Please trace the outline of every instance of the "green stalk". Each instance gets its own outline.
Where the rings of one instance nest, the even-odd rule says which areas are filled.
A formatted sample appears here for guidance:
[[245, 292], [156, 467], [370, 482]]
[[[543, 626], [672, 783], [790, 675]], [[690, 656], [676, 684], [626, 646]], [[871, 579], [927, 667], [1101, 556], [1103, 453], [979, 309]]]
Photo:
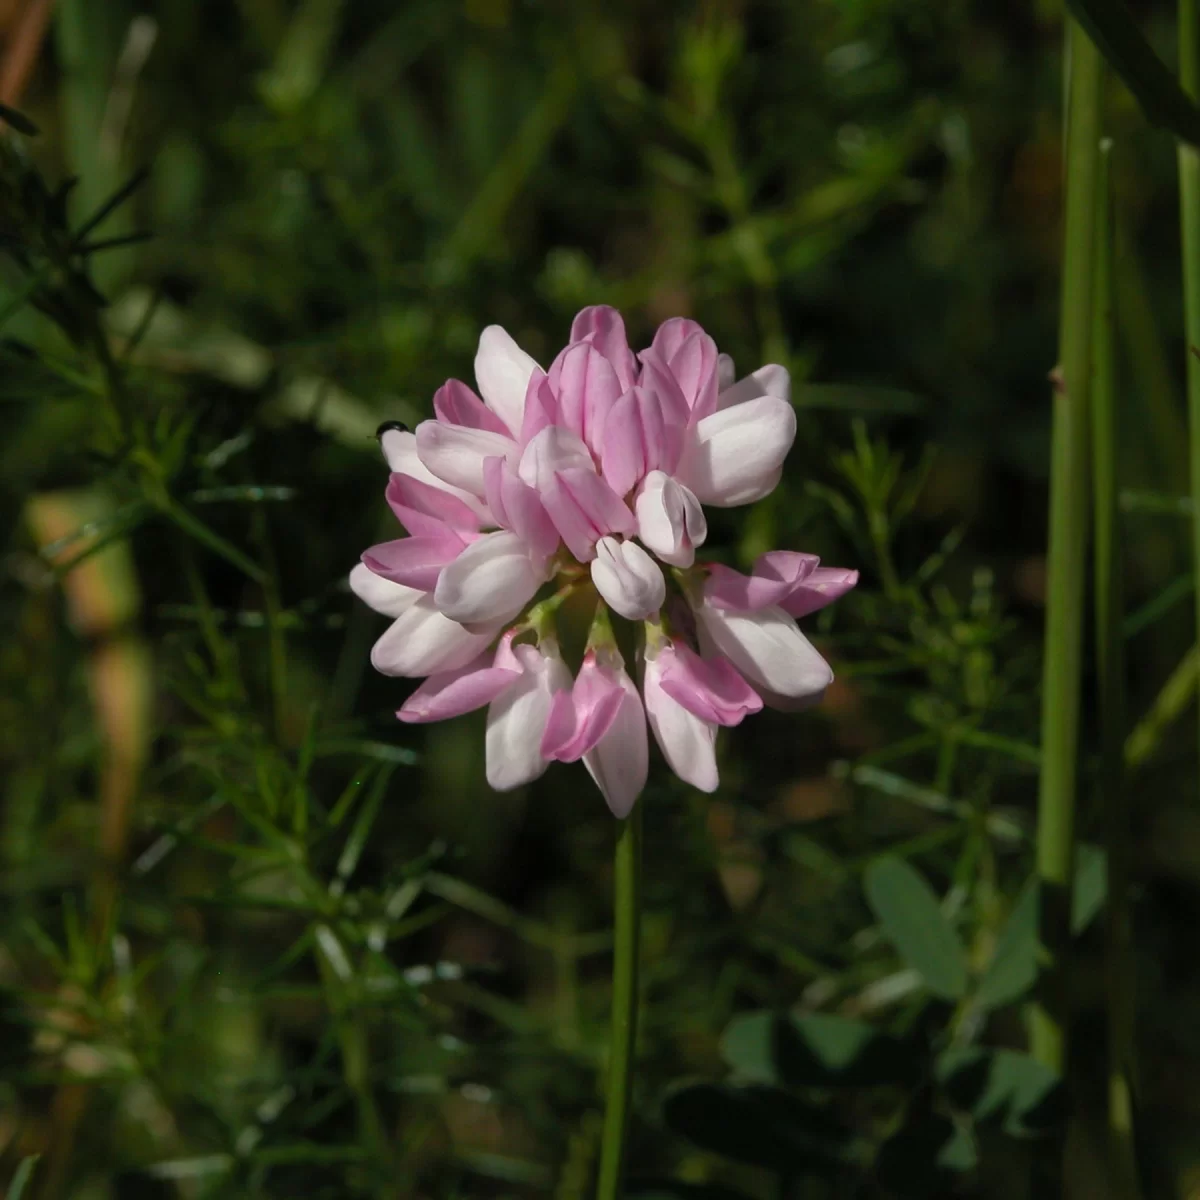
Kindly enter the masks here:
[[[1188, 401], [1191, 491], [1194, 503], [1200, 496], [1200, 360], [1197, 356], [1200, 352], [1200, 150], [1181, 141], [1178, 148], [1186, 349], [1186, 381]], [[1200, 4], [1195, 0], [1180, 0], [1178, 10], [1178, 32], [1181, 84], [1191, 97], [1200, 97]], [[1192, 522], [1193, 563], [1200, 563], [1200, 518]], [[1200, 628], [1200, 586], [1195, 590], [1197, 623]]]
[[641, 872], [641, 804], [637, 804], [620, 826], [615, 847], [614, 913], [614, 953], [611, 1037], [605, 1119], [601, 1145], [597, 1200], [618, 1200], [622, 1194], [625, 1162], [625, 1142], [632, 1091], [637, 1019]]
[[1111, 165], [1111, 141], [1102, 141], [1096, 221], [1097, 225], [1093, 341], [1092, 414], [1096, 679], [1101, 737], [1099, 792], [1105, 820], [1108, 872], [1106, 939], [1106, 975], [1108, 1034], [1108, 1155], [1115, 1195], [1124, 1200], [1140, 1200], [1133, 1126], [1133, 1086], [1135, 1055], [1135, 1018], [1132, 988], [1132, 932], [1129, 905], [1129, 816], [1124, 765], [1126, 709], [1123, 625], [1123, 576], [1118, 510], [1118, 428], [1116, 404]]
[[1159, 749], [1171, 726], [1183, 713], [1195, 695], [1200, 674], [1200, 644], [1196, 644], [1180, 661], [1160, 690], [1149, 710], [1127, 737], [1125, 751], [1125, 764], [1128, 771], [1143, 767]]
[[[128, 26], [129, 14], [124, 0], [99, 5], [92, 0], [58, 0], [55, 22], [56, 49], [61, 79], [59, 89], [63, 151], [69, 173], [78, 178], [76, 193], [72, 198], [73, 225], [83, 224], [121, 184], [120, 147], [106, 143], [101, 131], [110, 100], [120, 41]], [[124, 269], [125, 256], [99, 256], [92, 264], [94, 276], [103, 289]], [[105, 223], [103, 236], [123, 235], [131, 230], [131, 212], [123, 206]]]
[[343, 1078], [355, 1101], [361, 1138], [377, 1159], [387, 1159], [387, 1138], [386, 1127], [376, 1103], [370, 1076], [371, 1056], [367, 1027], [349, 1010], [347, 981], [344, 968], [339, 971], [344, 955], [333, 932], [327, 927], [318, 927], [316, 939], [316, 958], [328, 1005], [332, 1016], [341, 1053]]
[[107, 101], [117, 47], [111, 5], [97, 5], [85, 0], [58, 0], [55, 23], [56, 51], [60, 67], [59, 93], [62, 122], [63, 152], [69, 172], [77, 177], [77, 224], [92, 213], [117, 184], [116, 173], [102, 152], [99, 138], [100, 126]]
[[1095, 224], [1100, 131], [1101, 59], [1098, 50], [1074, 20], [1067, 20], [1066, 60], [1069, 79], [1067, 106], [1065, 171], [1066, 209], [1060, 320], [1059, 370], [1053, 400], [1047, 604], [1043, 675], [1042, 756], [1036, 852], [1042, 909], [1040, 926], [1046, 985], [1032, 1014], [1031, 1041], [1034, 1056], [1059, 1074], [1066, 1062], [1067, 1020], [1062, 984], [1062, 961], [1069, 937], [1069, 904], [1074, 852], [1074, 826], [1082, 644], [1082, 612], [1088, 527], [1088, 428]]

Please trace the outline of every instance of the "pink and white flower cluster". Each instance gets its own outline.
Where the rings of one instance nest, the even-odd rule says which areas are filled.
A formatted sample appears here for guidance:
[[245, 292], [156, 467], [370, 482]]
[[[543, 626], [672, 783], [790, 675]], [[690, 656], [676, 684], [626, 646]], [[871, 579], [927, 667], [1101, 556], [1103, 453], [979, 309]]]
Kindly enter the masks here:
[[[577, 314], [568, 344], [545, 372], [497, 325], [483, 330], [474, 364], [479, 394], [460, 381], [450, 380], [434, 396], [435, 417], [416, 428], [385, 427], [380, 438], [391, 472], [386, 498], [409, 536], [370, 548], [350, 576], [351, 587], [369, 606], [395, 619], [371, 652], [374, 667], [388, 676], [427, 677], [397, 714], [403, 722], [439, 721], [487, 705], [486, 764], [490, 786], [503, 790], [531, 782], [553, 761], [583, 761], [616, 817], [627, 816], [648, 777], [648, 726], [678, 776], [707, 792], [717, 788], [715, 733], [770, 703], [789, 707], [821, 696], [833, 673], [795, 623], [855, 586], [856, 571], [822, 567], [814, 555], [782, 551], [761, 555], [748, 577], [720, 564], [697, 565], [694, 554], [708, 534], [703, 507], [751, 504], [775, 488], [796, 429], [786, 369], [771, 364], [734, 383], [733, 363], [695, 322], [677, 317], [660, 326], [649, 349], [632, 353], [619, 312], [595, 306]], [[581, 591], [595, 598], [595, 616], [585, 656], [574, 678], [559, 650], [554, 617], [564, 598]], [[641, 624], [641, 689], [630, 678], [608, 612]]]

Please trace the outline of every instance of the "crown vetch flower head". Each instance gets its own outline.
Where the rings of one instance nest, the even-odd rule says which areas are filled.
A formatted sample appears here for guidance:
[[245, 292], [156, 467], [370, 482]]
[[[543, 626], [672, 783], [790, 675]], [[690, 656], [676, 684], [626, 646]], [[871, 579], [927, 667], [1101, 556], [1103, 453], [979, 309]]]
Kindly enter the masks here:
[[[703, 791], [718, 787], [715, 732], [770, 703], [788, 707], [818, 699], [834, 676], [795, 623], [856, 585], [857, 571], [821, 567], [816, 556], [786, 551], [763, 554], [748, 575], [695, 558], [708, 536], [703, 506], [732, 507], [760, 500], [776, 487], [797, 429], [786, 369], [770, 364], [735, 382], [732, 362], [695, 321], [677, 317], [661, 324], [649, 348], [632, 353], [619, 312], [600, 305], [578, 313], [568, 343], [545, 371], [497, 325], [483, 330], [474, 366], [478, 392], [452, 379], [434, 395], [434, 417], [410, 432], [398, 426], [381, 429], [381, 445], [391, 471], [385, 497], [408, 536], [370, 548], [351, 573], [350, 588], [368, 605], [394, 620], [372, 650], [372, 664], [384, 674], [425, 678], [397, 714], [406, 723], [434, 722], [487, 706], [487, 779], [499, 790], [527, 784], [554, 762], [582, 760], [615, 816], [627, 816], [648, 777], [648, 727], [674, 772]], [[585, 657], [574, 677], [560, 654], [554, 630], [555, 613], [566, 596], [585, 589], [596, 598], [595, 618]], [[642, 624], [641, 687], [634, 683], [613, 634], [610, 615]]]

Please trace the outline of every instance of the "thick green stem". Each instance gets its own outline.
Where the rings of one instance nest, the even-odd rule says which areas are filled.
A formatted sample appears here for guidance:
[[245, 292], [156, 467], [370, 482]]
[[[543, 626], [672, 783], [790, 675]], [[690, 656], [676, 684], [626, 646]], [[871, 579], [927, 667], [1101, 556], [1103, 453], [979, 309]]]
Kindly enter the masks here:
[[622, 1193], [625, 1162], [625, 1141], [632, 1090], [637, 1020], [641, 866], [641, 807], [640, 803], [620, 826], [615, 849], [614, 898], [615, 902], [611, 1042], [609, 1052], [608, 1079], [605, 1119], [601, 1148], [597, 1200], [618, 1200]]
[[[1178, 148], [1186, 351], [1186, 372], [1188, 405], [1191, 491], [1194, 502], [1200, 495], [1200, 349], [1200, 150], [1181, 141]], [[1178, 0], [1178, 34], [1181, 84], [1192, 97], [1200, 97], [1200, 4], [1195, 0]], [[1193, 563], [1200, 563], [1200, 519], [1192, 523]], [[1200, 629], [1200, 587], [1195, 590], [1197, 623]]]
[[1095, 625], [1095, 661], [1101, 740], [1099, 796], [1105, 820], [1108, 872], [1106, 939], [1106, 978], [1109, 1058], [1108, 1133], [1109, 1164], [1113, 1186], [1120, 1200], [1140, 1200], [1133, 1127], [1133, 1086], [1135, 1055], [1135, 1019], [1132, 988], [1132, 935], [1129, 905], [1129, 816], [1124, 761], [1126, 715], [1122, 554], [1118, 510], [1118, 426], [1116, 401], [1111, 168], [1111, 142], [1101, 143], [1101, 177], [1098, 190], [1093, 342], [1092, 410]]
[[1045, 986], [1032, 1015], [1031, 1040], [1035, 1058], [1060, 1073], [1066, 1060], [1067, 1020], [1062, 984], [1062, 962], [1069, 936], [1069, 900], [1073, 863], [1082, 637], [1082, 614], [1088, 526], [1088, 417], [1091, 363], [1092, 306], [1101, 97], [1101, 60], [1098, 50], [1074, 20], [1067, 21], [1067, 68], [1069, 75], [1065, 171], [1066, 209], [1060, 321], [1060, 362], [1053, 400], [1047, 607], [1043, 670], [1042, 765], [1037, 834], [1037, 865], [1041, 888], [1041, 929]]

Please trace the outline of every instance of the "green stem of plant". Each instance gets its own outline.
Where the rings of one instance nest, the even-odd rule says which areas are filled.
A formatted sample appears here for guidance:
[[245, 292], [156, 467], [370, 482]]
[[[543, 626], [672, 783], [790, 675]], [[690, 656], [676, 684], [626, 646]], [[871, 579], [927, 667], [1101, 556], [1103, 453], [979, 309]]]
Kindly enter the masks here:
[[[61, 73], [60, 96], [63, 150], [69, 173], [79, 179], [73, 212], [81, 219], [89, 217], [118, 186], [120, 170], [119, 147], [108, 144], [101, 136], [103, 120], [109, 101], [120, 40], [131, 18], [124, 0], [109, 4], [96, 4], [86, 0], [58, 0], [55, 23], [56, 49]], [[125, 267], [118, 255], [116, 259], [95, 264], [96, 280], [105, 290]], [[123, 208], [114, 214], [105, 232], [111, 236], [128, 232], [131, 214]]]
[[1067, 1024], [1060, 969], [1069, 936], [1069, 904], [1073, 859], [1082, 640], [1082, 616], [1088, 528], [1089, 407], [1095, 231], [1101, 104], [1101, 57], [1096, 47], [1074, 20], [1067, 20], [1066, 64], [1069, 75], [1065, 170], [1066, 206], [1060, 321], [1059, 369], [1053, 399], [1047, 601], [1043, 678], [1042, 757], [1037, 836], [1037, 866], [1041, 887], [1041, 930], [1045, 986], [1032, 1014], [1031, 1049], [1038, 1060], [1060, 1074], [1066, 1062]]
[[370, 1078], [370, 1052], [365, 1027], [352, 1019], [345, 1022], [339, 1034], [343, 1065], [343, 1074], [348, 1087], [353, 1092], [361, 1131], [368, 1146], [381, 1155], [387, 1155], [386, 1129], [375, 1100]]
[[287, 699], [287, 648], [280, 619], [282, 610], [280, 602], [277, 567], [265, 515], [260, 508], [254, 512], [253, 530], [264, 560], [264, 576], [262, 584], [263, 603], [266, 616], [269, 674], [276, 735], [282, 742], [285, 738]]
[[1093, 341], [1092, 414], [1096, 682], [1101, 736], [1099, 796], [1105, 820], [1108, 873], [1106, 937], [1106, 978], [1109, 1058], [1108, 1143], [1110, 1172], [1116, 1194], [1126, 1200], [1139, 1200], [1132, 1104], [1135, 1055], [1135, 1019], [1132, 990], [1132, 934], [1129, 904], [1129, 816], [1124, 768], [1124, 745], [1126, 718], [1123, 581], [1118, 502], [1118, 429], [1116, 391], [1111, 172], [1111, 142], [1102, 141], [1098, 192]]
[[614, 897], [615, 903], [611, 1039], [609, 1058], [605, 1120], [601, 1144], [597, 1200], [618, 1200], [622, 1192], [625, 1162], [625, 1144], [633, 1081], [633, 1064], [637, 1026], [641, 872], [641, 807], [639, 803], [620, 826], [615, 847]]
[[[1178, 148], [1186, 353], [1186, 380], [1188, 403], [1191, 493], [1194, 503], [1200, 495], [1200, 350], [1200, 150], [1181, 141]], [[1180, 80], [1183, 87], [1193, 98], [1200, 97], [1200, 4], [1195, 0], [1178, 0], [1178, 31]], [[1193, 563], [1200, 563], [1200, 520], [1194, 520], [1192, 526]], [[1200, 586], [1195, 591], [1197, 622], [1200, 629]]]
[[261, 585], [267, 581], [267, 573], [234, 546], [212, 530], [188, 510], [171, 499], [160, 503], [160, 511], [171, 520], [183, 531], [238, 568], [251, 579]]
[[1146, 714], [1128, 736], [1125, 747], [1125, 764], [1127, 770], [1135, 770], [1145, 765], [1158, 750], [1172, 724], [1183, 714], [1196, 692], [1200, 669], [1200, 643], [1191, 649], [1178, 664], [1163, 686]]
[[343, 1078], [355, 1101], [361, 1135], [368, 1146], [378, 1155], [387, 1156], [386, 1128], [376, 1103], [370, 1077], [370, 1051], [366, 1027], [353, 1013], [347, 1011], [345, 987], [326, 949], [318, 940], [316, 957], [328, 1004], [334, 1019], [341, 1053]]

